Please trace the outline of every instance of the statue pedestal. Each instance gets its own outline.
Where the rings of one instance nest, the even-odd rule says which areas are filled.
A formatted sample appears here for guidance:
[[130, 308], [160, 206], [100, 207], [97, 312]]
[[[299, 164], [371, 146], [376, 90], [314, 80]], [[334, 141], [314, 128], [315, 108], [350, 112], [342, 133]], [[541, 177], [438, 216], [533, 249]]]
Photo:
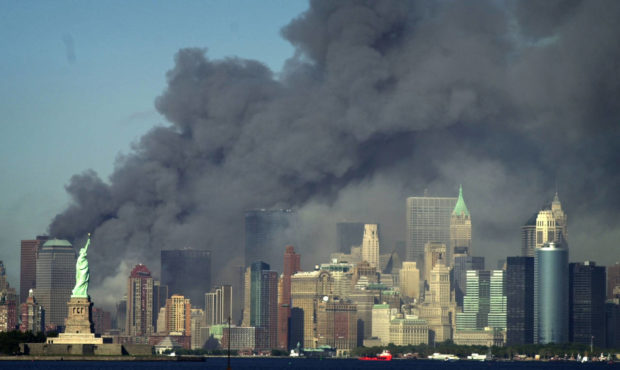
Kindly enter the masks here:
[[60, 333], [58, 338], [49, 338], [47, 343], [54, 344], [102, 344], [104, 339], [95, 337], [92, 320], [92, 303], [88, 297], [71, 297], [68, 303], [68, 316], [65, 321], [65, 333]]

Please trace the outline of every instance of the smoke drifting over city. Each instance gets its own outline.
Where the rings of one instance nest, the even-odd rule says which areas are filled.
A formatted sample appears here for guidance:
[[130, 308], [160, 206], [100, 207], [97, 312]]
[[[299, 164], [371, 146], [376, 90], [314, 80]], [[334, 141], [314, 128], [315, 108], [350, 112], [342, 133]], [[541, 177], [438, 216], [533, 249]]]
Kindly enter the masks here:
[[572, 260], [592, 259], [604, 264], [614, 259], [620, 232], [616, 216], [620, 201], [619, 147], [620, 89], [620, 3], [616, 1], [473, 2], [399, 1], [311, 1], [309, 9], [282, 29], [282, 35], [297, 48], [278, 77], [259, 61], [238, 59], [210, 60], [206, 49], [189, 48], [177, 52], [174, 68], [166, 73], [168, 86], [154, 104], [171, 125], [153, 128], [136, 143], [131, 153], [118, 158], [111, 178], [103, 180], [90, 170], [74, 176], [66, 188], [74, 202], [50, 223], [50, 235], [82, 243], [87, 232], [95, 233], [90, 255], [95, 299], [105, 303], [105, 293], [126, 285], [130, 265], [141, 261], [158, 275], [160, 250], [188, 247], [212, 250], [213, 282], [232, 279], [230, 267], [243, 264], [243, 213], [252, 208], [297, 208], [303, 230], [299, 247], [303, 268], [327, 259], [336, 248], [335, 222], [345, 220], [381, 223], [383, 254], [393, 249], [396, 241], [405, 239], [405, 197], [424, 194], [455, 197], [462, 182], [473, 225], [473, 255], [484, 255], [492, 267], [494, 259], [520, 254], [520, 226], [552, 198], [556, 188], [568, 215], [568, 240]]

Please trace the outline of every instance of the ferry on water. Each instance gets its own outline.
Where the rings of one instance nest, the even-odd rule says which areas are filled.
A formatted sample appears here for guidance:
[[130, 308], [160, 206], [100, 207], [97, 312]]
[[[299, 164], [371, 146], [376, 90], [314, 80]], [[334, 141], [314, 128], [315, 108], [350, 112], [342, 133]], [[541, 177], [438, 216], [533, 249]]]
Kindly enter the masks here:
[[381, 353], [374, 356], [368, 356], [360, 357], [359, 360], [368, 361], [391, 361], [392, 359], [392, 355], [389, 351], [385, 350]]

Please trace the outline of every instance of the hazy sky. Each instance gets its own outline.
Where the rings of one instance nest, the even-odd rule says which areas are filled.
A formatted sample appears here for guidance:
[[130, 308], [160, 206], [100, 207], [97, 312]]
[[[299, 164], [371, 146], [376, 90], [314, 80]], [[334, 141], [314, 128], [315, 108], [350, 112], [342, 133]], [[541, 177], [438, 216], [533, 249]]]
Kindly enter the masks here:
[[275, 0], [257, 1], [183, 1], [181, 6], [176, 2], [118, 1], [2, 1], [0, 13], [0, 131], [0, 258], [5, 264], [11, 285], [17, 287], [19, 283], [19, 242], [45, 232], [51, 219], [65, 208], [69, 200], [64, 188], [73, 174], [92, 168], [104, 179], [111, 173], [117, 153], [129, 151], [130, 145], [150, 128], [165, 121], [154, 108], [154, 100], [165, 88], [165, 73], [174, 66], [173, 56], [182, 47], [207, 48], [211, 58], [238, 56], [261, 61], [274, 71], [279, 71], [285, 59], [293, 55], [293, 47], [279, 35], [280, 28], [309, 6], [306, 1]]

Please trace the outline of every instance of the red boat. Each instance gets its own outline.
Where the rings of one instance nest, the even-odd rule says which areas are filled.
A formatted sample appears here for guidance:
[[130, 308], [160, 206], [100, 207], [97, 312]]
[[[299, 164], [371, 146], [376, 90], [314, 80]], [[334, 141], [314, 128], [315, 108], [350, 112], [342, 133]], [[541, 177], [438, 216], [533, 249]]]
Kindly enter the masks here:
[[383, 351], [383, 352], [375, 356], [368, 356], [360, 357], [359, 360], [368, 361], [390, 361], [392, 360], [392, 356], [390, 352], [386, 350]]

